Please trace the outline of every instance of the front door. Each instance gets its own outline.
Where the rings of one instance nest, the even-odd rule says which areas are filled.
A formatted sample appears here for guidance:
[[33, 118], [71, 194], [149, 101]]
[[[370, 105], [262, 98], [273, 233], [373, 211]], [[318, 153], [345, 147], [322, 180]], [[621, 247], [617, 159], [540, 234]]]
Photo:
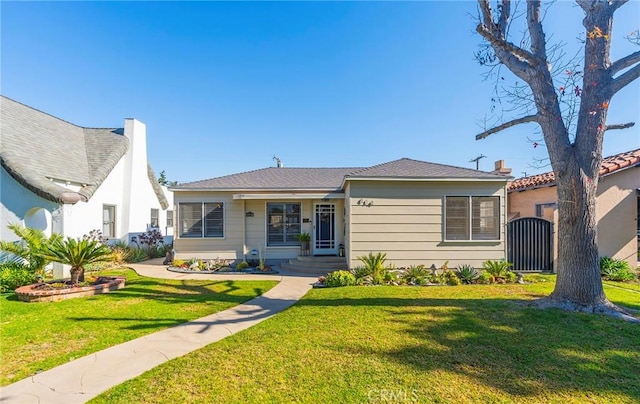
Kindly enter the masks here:
[[336, 205], [329, 203], [322, 203], [320, 204], [315, 204], [313, 244], [313, 255], [337, 255], [336, 234]]

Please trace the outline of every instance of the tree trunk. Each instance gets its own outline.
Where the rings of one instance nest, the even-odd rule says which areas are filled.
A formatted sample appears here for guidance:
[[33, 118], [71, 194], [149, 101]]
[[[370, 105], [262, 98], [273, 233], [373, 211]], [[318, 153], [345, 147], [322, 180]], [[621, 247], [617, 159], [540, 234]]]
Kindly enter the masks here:
[[558, 175], [556, 179], [557, 183], [559, 219], [558, 228], [558, 275], [555, 289], [549, 298], [558, 303], [565, 303], [582, 306], [587, 310], [603, 305], [610, 305], [605, 296], [600, 275], [599, 257], [596, 239], [596, 207], [597, 173], [590, 175], [582, 170], [575, 157], [566, 162], [564, 175]]
[[74, 267], [73, 266], [70, 270], [71, 282], [72, 284], [76, 284], [80, 281], [84, 281], [84, 276], [83, 272], [84, 272], [82, 268]]

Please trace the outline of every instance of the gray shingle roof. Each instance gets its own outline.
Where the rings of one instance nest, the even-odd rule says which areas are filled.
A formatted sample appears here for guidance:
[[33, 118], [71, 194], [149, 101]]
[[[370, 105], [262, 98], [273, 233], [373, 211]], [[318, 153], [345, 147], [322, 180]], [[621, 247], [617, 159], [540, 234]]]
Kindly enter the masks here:
[[238, 190], [320, 190], [335, 191], [340, 190], [343, 179], [348, 174], [362, 168], [306, 168], [270, 167], [216, 178], [181, 184], [171, 189], [215, 189]]
[[[58, 202], [66, 202], [73, 203], [80, 199], [89, 200], [128, 149], [129, 143], [121, 128], [86, 128], [75, 125], [0, 95], [1, 125], [0, 162], [7, 172], [24, 186], [43, 198]], [[76, 193], [52, 181], [53, 180], [81, 184], [80, 190]]]
[[341, 191], [344, 180], [354, 179], [391, 178], [457, 179], [492, 179], [505, 181], [510, 177], [464, 168], [425, 162], [405, 158], [370, 167], [334, 168], [267, 168], [199, 181], [181, 184], [173, 188], [177, 190], [183, 189], [242, 190], [316, 190]]
[[351, 173], [347, 178], [414, 178], [437, 179], [457, 178], [464, 179], [500, 179], [507, 180], [505, 176], [482, 171], [459, 167], [415, 160], [406, 158], [397, 160], [370, 167]]

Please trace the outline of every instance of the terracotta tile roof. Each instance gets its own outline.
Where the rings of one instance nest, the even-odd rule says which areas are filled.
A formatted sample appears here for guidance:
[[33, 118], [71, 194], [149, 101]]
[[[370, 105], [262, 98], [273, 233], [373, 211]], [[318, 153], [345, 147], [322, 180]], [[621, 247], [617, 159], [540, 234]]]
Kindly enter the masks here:
[[[627, 167], [640, 165], [640, 148], [604, 158], [601, 164], [599, 175], [602, 176], [610, 174]], [[544, 186], [551, 186], [555, 185], [555, 177], [553, 172], [549, 172], [521, 178], [515, 180], [508, 185], [508, 190], [509, 192], [541, 187]]]

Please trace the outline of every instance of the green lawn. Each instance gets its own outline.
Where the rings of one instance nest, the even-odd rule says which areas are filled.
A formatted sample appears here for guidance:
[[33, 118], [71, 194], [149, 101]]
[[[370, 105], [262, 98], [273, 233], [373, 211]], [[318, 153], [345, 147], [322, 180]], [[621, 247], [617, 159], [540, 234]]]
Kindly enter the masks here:
[[[522, 301], [550, 293], [553, 281], [528, 285], [506, 285], [439, 287], [355, 287], [311, 290], [297, 305], [249, 329], [180, 358], [168, 362], [97, 397], [94, 401], [99, 403], [162, 402], [274, 402], [343, 403], [376, 401], [463, 402], [558, 402], [567, 403], [600, 402], [640, 402], [640, 326], [607, 317], [529, 308]], [[637, 292], [605, 286], [610, 300], [640, 310], [640, 296]]]
[[0, 295], [1, 326], [0, 331], [0, 357], [2, 361], [0, 368], [1, 386], [6, 385], [26, 377], [39, 370], [45, 370], [108, 347], [231, 307], [251, 299], [273, 287], [277, 281], [182, 281], [158, 279], [141, 277], [131, 270], [108, 271], [111, 274], [127, 275], [126, 288], [107, 294], [52, 303], [26, 303], [18, 301], [14, 293]]

